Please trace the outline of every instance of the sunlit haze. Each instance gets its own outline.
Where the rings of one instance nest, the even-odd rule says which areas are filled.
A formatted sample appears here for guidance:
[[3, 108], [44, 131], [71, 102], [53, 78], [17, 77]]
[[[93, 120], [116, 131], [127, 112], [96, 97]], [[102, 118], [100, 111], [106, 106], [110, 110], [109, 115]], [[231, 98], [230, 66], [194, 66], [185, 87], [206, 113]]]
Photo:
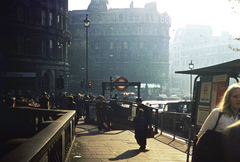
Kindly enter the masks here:
[[[133, 0], [134, 4], [134, 8], [143, 8], [146, 3], [156, 1], [158, 10], [161, 13], [167, 12], [171, 18], [172, 22], [172, 26], [170, 29], [170, 36], [173, 37], [175, 32], [178, 28], [185, 28], [187, 24], [196, 25], [211, 25], [213, 30], [213, 34], [216, 36], [220, 35], [222, 31], [228, 31], [233, 37], [240, 36], [240, 20], [239, 22], [240, 15], [232, 13], [231, 4], [228, 0], [200, 0], [202, 1], [196, 0]], [[69, 4], [69, 11], [74, 10], [86, 10], [91, 1], [92, 0], [68, 0]], [[129, 8], [132, 0], [109, 0], [109, 6], [114, 9], [115, 8]]]

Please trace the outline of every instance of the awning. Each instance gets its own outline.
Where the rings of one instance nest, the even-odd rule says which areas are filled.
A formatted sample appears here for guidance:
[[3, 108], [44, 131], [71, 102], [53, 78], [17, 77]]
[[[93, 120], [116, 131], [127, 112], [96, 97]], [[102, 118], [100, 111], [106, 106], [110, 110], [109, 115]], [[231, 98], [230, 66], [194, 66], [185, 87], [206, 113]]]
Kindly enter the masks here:
[[231, 77], [238, 77], [238, 76], [240, 73], [240, 59], [236, 59], [236, 60], [231, 61], [215, 65], [207, 67], [196, 69], [184, 71], [175, 71], [175, 73], [185, 74], [202, 75], [202, 76], [217, 75], [228, 74], [230, 78]]

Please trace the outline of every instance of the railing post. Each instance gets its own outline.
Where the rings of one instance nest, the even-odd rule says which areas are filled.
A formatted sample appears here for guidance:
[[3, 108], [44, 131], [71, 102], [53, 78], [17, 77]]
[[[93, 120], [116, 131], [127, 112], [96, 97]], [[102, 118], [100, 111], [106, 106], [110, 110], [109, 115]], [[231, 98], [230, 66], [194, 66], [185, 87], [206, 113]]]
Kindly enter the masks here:
[[152, 117], [153, 111], [152, 107], [151, 109], [150, 107], [150, 123], [152, 126], [153, 122]]
[[173, 140], [175, 140], [176, 128], [176, 114], [174, 114], [173, 117], [174, 117], [173, 121], [174, 127], [173, 126], [174, 130]]
[[165, 112], [162, 112], [161, 115], [161, 134], [162, 136], [163, 123], [163, 113]]
[[156, 120], [155, 123], [155, 133], [158, 134], [158, 109], [155, 109]]

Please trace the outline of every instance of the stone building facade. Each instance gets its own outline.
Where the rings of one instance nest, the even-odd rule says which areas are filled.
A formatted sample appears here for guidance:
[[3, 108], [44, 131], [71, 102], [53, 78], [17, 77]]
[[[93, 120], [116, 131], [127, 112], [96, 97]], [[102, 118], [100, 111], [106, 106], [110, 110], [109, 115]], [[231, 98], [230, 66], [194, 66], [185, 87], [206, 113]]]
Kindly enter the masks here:
[[[97, 89], [101, 89], [101, 82], [105, 81], [109, 81], [110, 74], [115, 79], [119, 76], [127, 78], [131, 82], [136, 82], [161, 84], [167, 80], [169, 68], [169, 29], [171, 25], [171, 19], [167, 13], [159, 13], [157, 10], [157, 3], [153, 2], [145, 4], [144, 8], [134, 8], [133, 2], [131, 3], [129, 8], [117, 9], [119, 8], [110, 8], [108, 4], [108, 0], [91, 0], [87, 10], [79, 10], [69, 11], [69, 27], [70, 31], [73, 35], [73, 40], [76, 36], [74, 32], [78, 29], [85, 32], [84, 23], [82, 22], [86, 19], [86, 13], [91, 21], [91, 27], [88, 29], [89, 33], [89, 47], [92, 51], [91, 55], [95, 58], [95, 67], [89, 67], [89, 78], [92, 82], [92, 90]], [[84, 72], [85, 65], [85, 61], [81, 62], [83, 71], [82, 72], [82, 80], [85, 76]], [[84, 57], [86, 53], [80, 53]], [[71, 54], [72, 56], [80, 54]]]
[[[1, 2], [0, 11], [0, 19], [2, 23], [0, 25], [0, 42], [1, 46], [0, 51], [0, 86], [1, 94], [9, 92], [13, 95], [35, 94], [35, 96], [39, 96], [42, 91], [58, 93], [60, 90], [55, 87], [55, 79], [61, 75], [65, 76], [65, 75], [69, 68], [67, 58], [68, 60], [68, 45], [71, 39], [71, 34], [68, 30], [68, 0], [11, 0]], [[37, 85], [41, 82], [41, 86]]]
[[[218, 64], [236, 59], [239, 59], [239, 52], [235, 49], [239, 49], [240, 41], [234, 40], [233, 39], [229, 32], [221, 32], [221, 36], [213, 36], [213, 31], [211, 26], [203, 25], [187, 25], [185, 29], [183, 28], [177, 30], [173, 42], [170, 43], [170, 57], [169, 59], [170, 63], [169, 74], [170, 84], [170, 88], [173, 92], [177, 92], [183, 94], [190, 94], [190, 76], [185, 74], [175, 74], [175, 71], [189, 70], [189, 63], [192, 61], [194, 64], [194, 69], [196, 69]], [[194, 81], [195, 76], [193, 76], [191, 81]]]

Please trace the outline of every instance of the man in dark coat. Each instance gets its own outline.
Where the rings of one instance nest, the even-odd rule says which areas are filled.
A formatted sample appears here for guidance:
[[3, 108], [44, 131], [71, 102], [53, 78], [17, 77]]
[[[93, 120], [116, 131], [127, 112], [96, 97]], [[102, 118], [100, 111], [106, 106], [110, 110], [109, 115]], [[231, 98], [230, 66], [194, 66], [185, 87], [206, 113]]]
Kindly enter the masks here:
[[146, 146], [146, 141], [148, 129], [148, 127], [150, 124], [150, 111], [148, 107], [146, 105], [142, 104], [142, 100], [140, 97], [136, 99], [137, 108], [136, 109], [136, 116], [138, 116], [139, 109], [143, 109], [144, 125], [144, 135], [142, 139], [141, 145], [139, 149], [141, 150], [145, 150]]
[[133, 122], [135, 123], [135, 138], [137, 142], [140, 146], [139, 150], [140, 148], [140, 150], [144, 149], [145, 145], [146, 145], [145, 136], [144, 120], [143, 113], [144, 113], [143, 109], [139, 108], [137, 113], [138, 115], [134, 118]]
[[42, 95], [42, 96], [39, 101], [40, 107], [40, 108], [49, 109], [49, 99], [47, 93], [48, 92], [44, 92]]
[[102, 128], [105, 121], [105, 119], [107, 108], [106, 101], [104, 100], [104, 96], [100, 95], [99, 98], [101, 99], [97, 102], [96, 103], [96, 107], [97, 113], [96, 111], [97, 118], [97, 122], [99, 131], [102, 131]]

